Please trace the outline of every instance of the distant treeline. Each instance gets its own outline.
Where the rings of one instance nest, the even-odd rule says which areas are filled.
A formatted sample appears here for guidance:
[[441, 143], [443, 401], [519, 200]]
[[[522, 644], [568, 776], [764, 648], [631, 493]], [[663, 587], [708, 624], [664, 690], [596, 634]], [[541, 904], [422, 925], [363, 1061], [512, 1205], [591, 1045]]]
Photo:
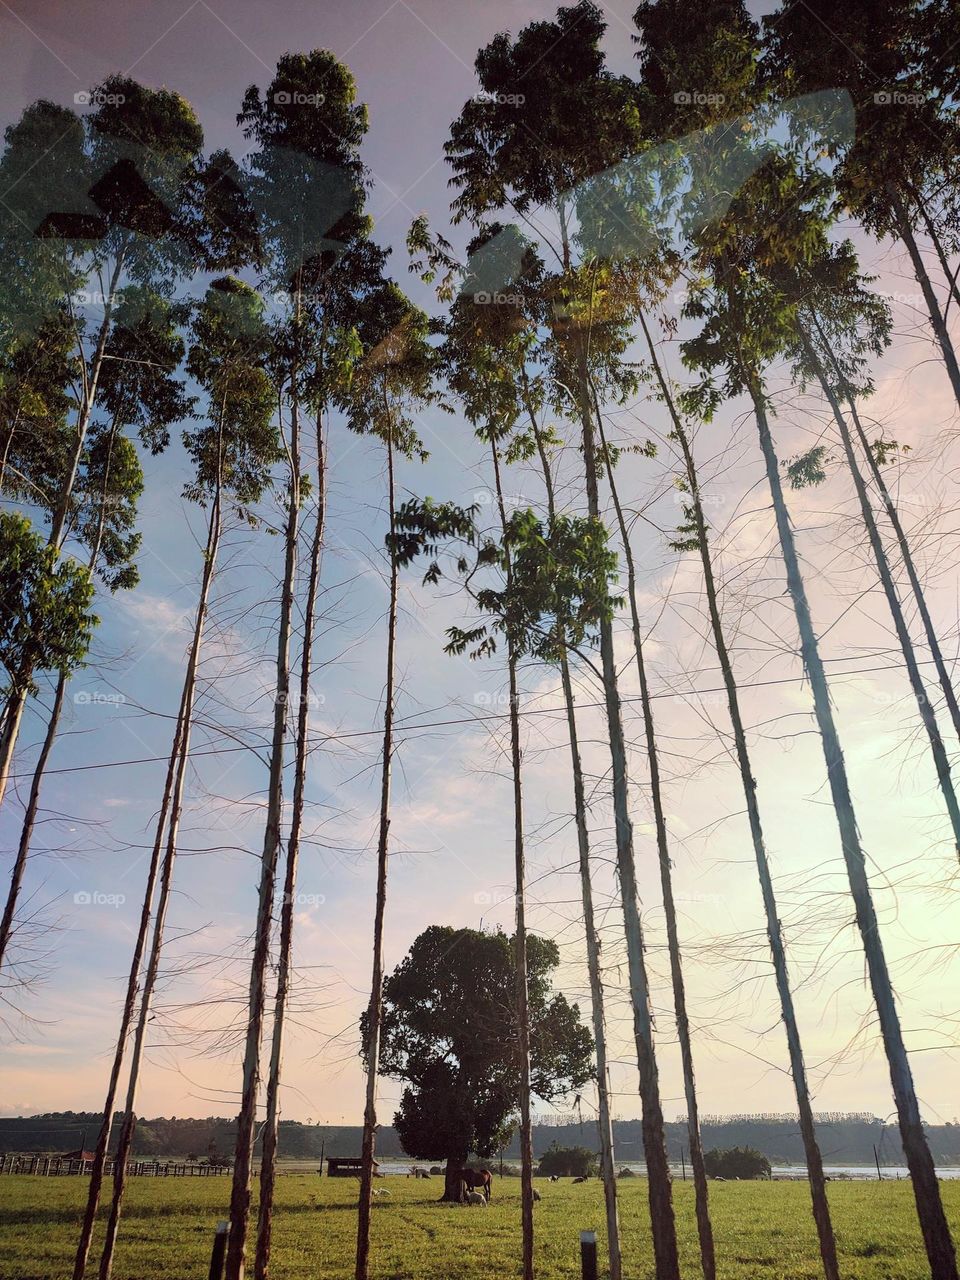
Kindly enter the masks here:
[[[140, 1121], [133, 1146], [136, 1154], [205, 1159], [225, 1156], [232, 1152], [236, 1132], [235, 1121], [219, 1117], [196, 1118], [160, 1117]], [[827, 1164], [873, 1164], [875, 1145], [883, 1165], [904, 1162], [896, 1127], [868, 1114], [828, 1113], [819, 1118], [820, 1143]], [[753, 1147], [765, 1154], [772, 1163], [803, 1163], [803, 1150], [795, 1118], [781, 1115], [708, 1116], [701, 1125], [705, 1148]], [[96, 1113], [62, 1112], [28, 1117], [0, 1118], [0, 1152], [62, 1152], [93, 1146], [101, 1117]], [[281, 1121], [280, 1155], [287, 1158], [319, 1159], [322, 1149], [326, 1155], [354, 1155], [360, 1152], [361, 1126], [328, 1126]], [[533, 1126], [534, 1153], [541, 1156], [553, 1142], [561, 1146], [593, 1146], [594, 1126], [585, 1118], [582, 1124]], [[960, 1123], [927, 1126], [928, 1141], [938, 1165], [960, 1165]], [[642, 1162], [640, 1120], [615, 1122], [615, 1143], [619, 1162]], [[671, 1160], [679, 1162], [687, 1141], [685, 1122], [666, 1124], [668, 1150]], [[377, 1134], [378, 1155], [385, 1158], [405, 1156], [393, 1127], [382, 1127]], [[504, 1151], [505, 1158], [519, 1158], [519, 1148], [515, 1139]], [[114, 1117], [118, 1129], [121, 1117]]]

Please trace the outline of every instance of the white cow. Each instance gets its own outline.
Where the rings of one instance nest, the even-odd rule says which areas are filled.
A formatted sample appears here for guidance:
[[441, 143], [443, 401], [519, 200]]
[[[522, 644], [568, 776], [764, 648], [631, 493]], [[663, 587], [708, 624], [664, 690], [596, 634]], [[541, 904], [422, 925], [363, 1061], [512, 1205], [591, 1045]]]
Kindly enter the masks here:
[[473, 1190], [466, 1190], [465, 1202], [470, 1205], [480, 1205], [487, 1208], [487, 1202], [485, 1197], [482, 1192]]

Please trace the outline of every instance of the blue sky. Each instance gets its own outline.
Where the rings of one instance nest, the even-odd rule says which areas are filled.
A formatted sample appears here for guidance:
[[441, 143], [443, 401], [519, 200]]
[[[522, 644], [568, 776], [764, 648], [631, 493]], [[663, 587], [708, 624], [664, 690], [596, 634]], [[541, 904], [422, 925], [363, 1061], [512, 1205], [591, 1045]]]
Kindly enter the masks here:
[[[45, 971], [2, 1050], [8, 1113], [100, 1105], [197, 585], [202, 521], [181, 500], [185, 458], [177, 445], [147, 466], [140, 588], [103, 604], [94, 663], [73, 682], [68, 728], [57, 745], [27, 891], [48, 920], [60, 920]], [[209, 146], [244, 147], [233, 120], [247, 84], [265, 84], [282, 52], [327, 46], [351, 66], [371, 120], [364, 157], [372, 172], [375, 237], [394, 248], [393, 273], [423, 305], [430, 300], [407, 273], [402, 237], [419, 211], [449, 235], [443, 142], [450, 122], [476, 87], [472, 59], [486, 40], [552, 11], [526, 2], [455, 6], [436, 0], [364, 0], [349, 6], [288, 0], [278, 9], [242, 0], [126, 4], [122, 21], [91, 0], [0, 5], [0, 118], [9, 123], [38, 95], [63, 103], [117, 69], [182, 92], [199, 112]], [[695, 557], [678, 558], [666, 544], [678, 517], [668, 448], [654, 461], [625, 461], [620, 483], [631, 514], [658, 709], [703, 1111], [791, 1110], [791, 1093], [736, 771], [730, 759]], [[355, 1028], [368, 980], [385, 605], [382, 456], [335, 421], [329, 424], [331, 479], [305, 847], [297, 919], [297, 981], [286, 1061], [285, 1117], [359, 1120], [362, 1101]], [[734, 405], [697, 442], [712, 504], [725, 607], [745, 699], [818, 1107], [889, 1114], [892, 1106], [846, 900], [838, 847], [777, 560], [752, 425]], [[234, 529], [227, 540], [208, 646], [165, 968], [141, 1095], [142, 1114], [228, 1114], [236, 1108], [235, 1035], [253, 917], [266, 768], [254, 751], [220, 748], [259, 741], [267, 723], [278, 539]], [[823, 488], [790, 497], [836, 700], [921, 1096], [930, 1119], [953, 1118], [957, 1036], [956, 867], [896, 656], [841, 473]], [[511, 923], [511, 796], [502, 749], [504, 675], [496, 660], [476, 664], [442, 654], [443, 629], [460, 616], [457, 600], [403, 578], [399, 714], [405, 726], [397, 770], [386, 963], [392, 967], [426, 924]], [[894, 301], [897, 341], [881, 367], [870, 415], [913, 448], [896, 479], [949, 653], [957, 653], [956, 519], [948, 496], [956, 460], [949, 389], [932, 352], [907, 267], [894, 252], [866, 245], [863, 254]], [[564, 989], [586, 1000], [569, 780], [556, 675], [529, 667], [524, 690], [532, 926], [562, 943]], [[612, 839], [596, 684], [580, 675], [619, 1116], [639, 1114], [611, 866]], [[682, 1110], [638, 711], [628, 702], [639, 862], [668, 1115]], [[485, 502], [489, 483], [482, 453], [462, 419], [430, 412], [419, 422], [431, 459], [401, 469], [405, 491]], [[776, 439], [785, 458], [821, 438], [824, 411], [783, 383]], [[659, 408], [642, 400], [610, 415], [610, 431], [639, 439], [665, 431]], [[606, 5], [610, 66], [629, 71], [632, 4]], [[520, 467], [506, 484], [515, 501], [540, 502], [535, 474]], [[568, 448], [560, 462], [563, 500], [578, 503], [578, 458]], [[30, 719], [18, 773], [28, 771], [40, 721]], [[621, 650], [626, 697], [637, 691], [625, 643]], [[399, 1090], [383, 1085], [385, 1115]]]

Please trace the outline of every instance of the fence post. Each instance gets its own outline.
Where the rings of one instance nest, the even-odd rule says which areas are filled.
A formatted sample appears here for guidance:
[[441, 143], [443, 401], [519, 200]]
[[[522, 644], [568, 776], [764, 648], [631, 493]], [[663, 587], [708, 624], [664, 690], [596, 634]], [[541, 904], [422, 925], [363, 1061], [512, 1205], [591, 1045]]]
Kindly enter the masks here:
[[597, 1240], [595, 1231], [580, 1231], [580, 1249], [582, 1280], [598, 1280]]
[[223, 1271], [230, 1228], [229, 1222], [224, 1220], [217, 1223], [211, 1258], [208, 1280], [222, 1280]]

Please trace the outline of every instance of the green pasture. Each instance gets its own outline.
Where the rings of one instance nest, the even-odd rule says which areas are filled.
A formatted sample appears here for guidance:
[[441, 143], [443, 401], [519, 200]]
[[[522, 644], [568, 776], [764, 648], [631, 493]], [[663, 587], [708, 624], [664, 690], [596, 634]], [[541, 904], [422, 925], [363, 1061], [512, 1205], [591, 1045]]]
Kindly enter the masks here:
[[[392, 1193], [378, 1204], [374, 1216], [372, 1275], [378, 1280], [498, 1280], [520, 1274], [519, 1181], [496, 1179], [489, 1208], [448, 1206], [438, 1203], [442, 1182], [389, 1177], [378, 1184]], [[230, 1179], [136, 1179], [130, 1182], [114, 1271], [114, 1280], [206, 1280], [212, 1237], [217, 1220], [225, 1216]], [[790, 1182], [712, 1183], [711, 1194], [721, 1280], [815, 1280], [820, 1274], [806, 1184]], [[353, 1273], [357, 1182], [292, 1173], [279, 1179], [271, 1273], [275, 1280], [347, 1280]], [[924, 1280], [928, 1277], [908, 1181], [831, 1183], [830, 1197], [845, 1280]], [[0, 1176], [0, 1280], [69, 1280], [86, 1178]], [[595, 1228], [602, 1242], [603, 1218], [600, 1185], [538, 1182], [543, 1199], [536, 1207], [538, 1280], [574, 1280], [579, 1277], [578, 1244], [580, 1229]], [[653, 1280], [644, 1179], [635, 1178], [619, 1184], [626, 1280]], [[698, 1274], [692, 1184], [677, 1182], [675, 1196], [685, 1278]], [[942, 1184], [955, 1238], [960, 1239], [960, 1181]]]

